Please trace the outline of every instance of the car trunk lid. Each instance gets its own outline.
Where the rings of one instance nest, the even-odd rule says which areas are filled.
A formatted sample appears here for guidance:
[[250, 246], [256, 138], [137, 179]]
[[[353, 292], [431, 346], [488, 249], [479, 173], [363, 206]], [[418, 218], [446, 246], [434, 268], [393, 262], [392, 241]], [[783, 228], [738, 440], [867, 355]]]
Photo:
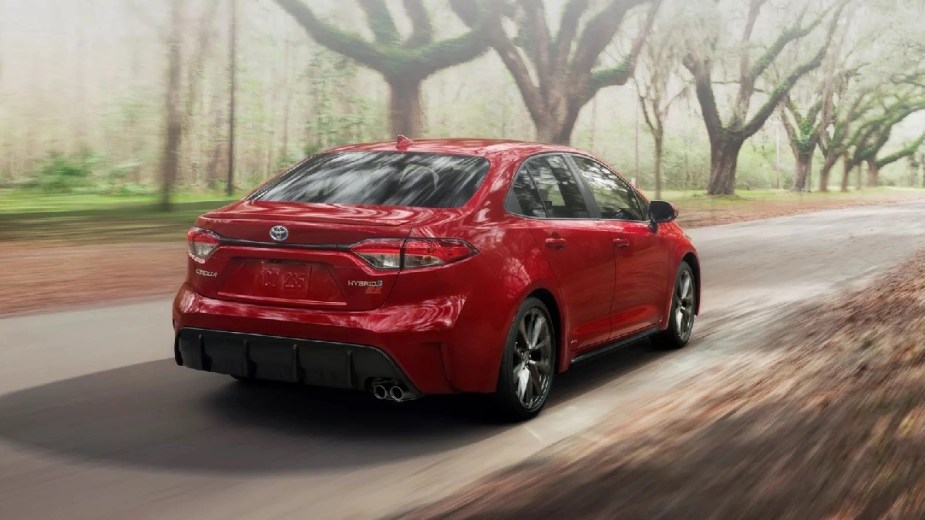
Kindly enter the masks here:
[[[196, 225], [220, 236], [221, 244], [202, 264], [192, 259], [190, 279], [196, 290], [207, 297], [244, 303], [325, 309], [368, 310], [383, 305], [400, 271], [375, 269], [349, 250], [352, 245], [371, 239], [405, 239], [415, 225], [433, 216], [435, 210], [425, 208], [352, 206], [346, 205], [244, 201], [201, 217]], [[286, 229], [271, 237], [271, 230], [278, 227]]]

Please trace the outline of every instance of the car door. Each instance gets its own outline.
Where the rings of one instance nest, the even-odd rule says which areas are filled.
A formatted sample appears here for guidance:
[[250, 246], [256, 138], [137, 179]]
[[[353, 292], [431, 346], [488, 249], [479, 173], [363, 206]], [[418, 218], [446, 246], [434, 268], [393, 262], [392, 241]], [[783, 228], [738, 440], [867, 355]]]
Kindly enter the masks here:
[[608, 233], [592, 218], [585, 189], [561, 154], [548, 154], [529, 158], [524, 162], [515, 178], [507, 203], [509, 210], [531, 218], [531, 231], [557, 279], [562, 306], [569, 319], [564, 341], [573, 349], [581, 349], [605, 342], [611, 337], [610, 309], [615, 280], [614, 267], [614, 250]]
[[615, 253], [615, 287], [611, 309], [612, 328], [614, 339], [620, 339], [649, 329], [657, 324], [664, 309], [668, 281], [667, 277], [669, 257], [667, 247], [658, 236], [658, 228], [651, 223], [646, 202], [628, 182], [601, 163], [586, 156], [574, 154], [569, 156], [592, 194], [600, 215], [599, 223], [609, 234]]

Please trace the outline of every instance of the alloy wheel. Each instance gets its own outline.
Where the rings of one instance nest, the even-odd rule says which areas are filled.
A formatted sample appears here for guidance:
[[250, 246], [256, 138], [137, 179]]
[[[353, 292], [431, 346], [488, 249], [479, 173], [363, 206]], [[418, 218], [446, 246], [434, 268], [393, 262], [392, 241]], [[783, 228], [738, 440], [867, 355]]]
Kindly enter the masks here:
[[519, 324], [513, 351], [513, 377], [515, 394], [523, 407], [527, 409], [533, 409], [542, 403], [549, 391], [554, 339], [549, 318], [540, 308], [532, 308], [524, 314]]
[[675, 321], [675, 327], [679, 336], [682, 341], [687, 341], [692, 333], [695, 307], [694, 284], [692, 276], [689, 270], [683, 270], [676, 286], [674, 296], [674, 304], [675, 312], [673, 318]]

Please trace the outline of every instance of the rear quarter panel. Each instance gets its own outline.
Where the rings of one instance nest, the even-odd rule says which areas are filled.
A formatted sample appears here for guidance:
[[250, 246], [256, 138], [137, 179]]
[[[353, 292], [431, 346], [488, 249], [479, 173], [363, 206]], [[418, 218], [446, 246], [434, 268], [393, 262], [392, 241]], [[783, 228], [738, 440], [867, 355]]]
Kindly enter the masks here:
[[[487, 392], [495, 390], [502, 355], [510, 328], [521, 304], [529, 294], [538, 289], [549, 291], [557, 301], [561, 301], [554, 277], [530, 229], [536, 224], [524, 218], [508, 214], [504, 207], [504, 201], [513, 175], [525, 155], [508, 154], [492, 158], [492, 170], [472, 204], [471, 210], [463, 218], [431, 223], [414, 229], [411, 236], [462, 238], [480, 250], [465, 271], [452, 268], [445, 270], [446, 276], [465, 275], [466, 297], [459, 315], [457, 331], [444, 353], [449, 377], [457, 390]], [[423, 277], [416, 282], [413, 273], [403, 273], [399, 283], [429, 283]], [[557, 364], [560, 370], [568, 366], [569, 360], [560, 355]], [[567, 320], [566, 310], [560, 308], [561, 320]], [[561, 350], [561, 330], [568, 330], [560, 325], [560, 354]]]

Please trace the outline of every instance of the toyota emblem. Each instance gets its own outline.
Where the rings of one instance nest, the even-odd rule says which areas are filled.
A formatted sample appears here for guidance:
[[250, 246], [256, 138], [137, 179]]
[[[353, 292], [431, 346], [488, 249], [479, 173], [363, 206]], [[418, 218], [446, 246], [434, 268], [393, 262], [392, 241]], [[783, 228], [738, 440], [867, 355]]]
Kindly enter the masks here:
[[285, 241], [288, 237], [289, 233], [287, 227], [280, 225], [276, 225], [278, 226], [273, 226], [270, 230], [270, 237], [275, 241], [280, 242]]

